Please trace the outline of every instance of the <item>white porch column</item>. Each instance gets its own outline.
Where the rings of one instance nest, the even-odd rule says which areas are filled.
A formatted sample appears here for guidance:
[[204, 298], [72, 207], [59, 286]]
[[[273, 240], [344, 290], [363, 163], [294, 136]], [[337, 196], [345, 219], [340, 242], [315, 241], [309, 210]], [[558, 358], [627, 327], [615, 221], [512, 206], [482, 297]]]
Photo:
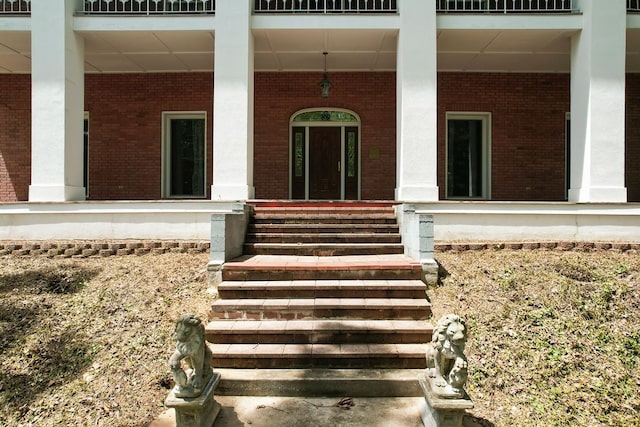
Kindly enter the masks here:
[[436, 60], [437, 47], [436, 38], [436, 9], [434, 1], [416, 0], [403, 0], [400, 6], [401, 29], [399, 33], [397, 65], [397, 178], [396, 199], [400, 201], [438, 201], [437, 170], [437, 83]]
[[215, 61], [214, 84], [214, 113], [213, 182], [211, 193], [213, 200], [246, 200], [254, 197], [253, 174], [254, 47], [250, 25], [251, 15], [251, 2], [247, 0], [217, 0], [216, 6]]
[[627, 191], [625, 185], [625, 66], [626, 44], [626, 2], [622, 0], [581, 0], [580, 5], [584, 19], [583, 30], [572, 38], [571, 89], [571, 148], [569, 200], [575, 202], [627, 202]]
[[76, 0], [33, 0], [31, 17], [32, 61], [32, 127], [31, 184], [29, 188], [29, 201], [54, 201], [85, 200], [85, 191], [83, 184], [83, 137], [84, 99], [84, 40], [73, 31], [73, 16], [76, 4]]

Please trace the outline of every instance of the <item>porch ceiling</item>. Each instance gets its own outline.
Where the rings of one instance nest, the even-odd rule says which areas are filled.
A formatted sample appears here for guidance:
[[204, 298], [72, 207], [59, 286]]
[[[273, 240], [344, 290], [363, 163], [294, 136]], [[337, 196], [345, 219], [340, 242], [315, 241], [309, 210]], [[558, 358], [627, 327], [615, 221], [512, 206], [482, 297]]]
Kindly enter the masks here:
[[479, 71], [502, 72], [570, 72], [571, 31], [562, 30], [438, 30], [438, 69], [442, 71]]
[[[283, 30], [261, 29], [254, 30], [256, 71], [320, 71], [323, 67], [322, 51], [330, 52], [327, 59], [329, 71], [395, 71], [398, 33], [393, 29], [325, 30]], [[460, 30], [438, 29], [438, 70], [443, 71], [547, 72], [570, 72], [570, 40], [573, 32], [568, 30]], [[198, 71], [212, 71], [214, 67], [214, 33], [210, 31], [97, 31], [81, 33], [85, 40], [85, 57], [86, 71], [92, 73]], [[31, 34], [27, 31], [0, 31], [0, 73], [31, 73]], [[627, 72], [640, 72], [640, 29], [627, 29]]]

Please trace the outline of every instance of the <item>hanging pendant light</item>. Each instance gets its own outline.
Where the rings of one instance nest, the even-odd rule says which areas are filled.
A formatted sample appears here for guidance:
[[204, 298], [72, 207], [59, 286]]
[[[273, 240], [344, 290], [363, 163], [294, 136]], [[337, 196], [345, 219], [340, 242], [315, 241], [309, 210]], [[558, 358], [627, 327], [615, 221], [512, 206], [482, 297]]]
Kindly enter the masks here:
[[329, 93], [332, 86], [332, 84], [328, 78], [327, 69], [327, 58], [328, 52], [323, 52], [324, 58], [324, 71], [323, 78], [320, 82], [319, 84], [321, 88], [322, 97], [326, 99], [327, 98], [329, 97]]

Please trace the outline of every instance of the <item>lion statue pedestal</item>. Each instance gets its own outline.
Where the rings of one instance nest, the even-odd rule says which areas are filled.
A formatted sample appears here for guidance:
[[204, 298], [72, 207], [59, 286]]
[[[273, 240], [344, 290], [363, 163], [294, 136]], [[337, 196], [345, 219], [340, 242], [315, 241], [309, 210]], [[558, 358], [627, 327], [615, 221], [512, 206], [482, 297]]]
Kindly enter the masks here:
[[[199, 318], [194, 315], [188, 314], [180, 317], [176, 324], [174, 338], [176, 342], [176, 349], [168, 362], [176, 384], [164, 402], [167, 407], [175, 409], [176, 427], [212, 427], [222, 407], [214, 399], [214, 393], [220, 381], [220, 373], [214, 373], [211, 366], [212, 354], [206, 343], [204, 335], [204, 326]], [[182, 366], [183, 360], [188, 367], [185, 371]]]
[[425, 400], [420, 410], [425, 427], [461, 427], [463, 418], [466, 410], [473, 408], [473, 403], [464, 389], [467, 378], [467, 360], [464, 352], [467, 336], [464, 321], [458, 316], [450, 313], [439, 320], [434, 330], [431, 345], [426, 355], [427, 367], [425, 373], [419, 376], [419, 382], [425, 394]]

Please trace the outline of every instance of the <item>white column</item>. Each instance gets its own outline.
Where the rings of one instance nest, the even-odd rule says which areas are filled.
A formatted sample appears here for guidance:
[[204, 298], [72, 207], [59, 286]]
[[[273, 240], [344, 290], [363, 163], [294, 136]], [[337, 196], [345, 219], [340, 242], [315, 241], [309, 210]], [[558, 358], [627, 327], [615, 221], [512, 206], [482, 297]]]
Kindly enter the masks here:
[[86, 197], [83, 185], [83, 137], [84, 97], [84, 43], [82, 37], [73, 32], [73, 18], [76, 0], [33, 0], [31, 17], [32, 61], [32, 129], [31, 184], [29, 188], [29, 201], [57, 201], [82, 200]]
[[436, 10], [434, 1], [416, 0], [403, 0], [400, 6], [401, 23], [398, 44], [397, 71], [397, 178], [396, 199], [402, 201], [438, 201], [437, 170], [437, 82], [436, 59], [437, 48], [436, 39]]
[[253, 38], [250, 27], [251, 13], [251, 2], [247, 0], [217, 0], [216, 6], [215, 59], [214, 86], [214, 113], [213, 182], [211, 193], [213, 200], [246, 200], [254, 197], [253, 176], [253, 147], [254, 57]]
[[581, 0], [580, 5], [584, 20], [582, 32], [572, 37], [571, 90], [571, 147], [569, 200], [575, 202], [627, 202], [627, 192], [625, 185], [625, 65], [626, 43], [626, 2], [622, 0]]

